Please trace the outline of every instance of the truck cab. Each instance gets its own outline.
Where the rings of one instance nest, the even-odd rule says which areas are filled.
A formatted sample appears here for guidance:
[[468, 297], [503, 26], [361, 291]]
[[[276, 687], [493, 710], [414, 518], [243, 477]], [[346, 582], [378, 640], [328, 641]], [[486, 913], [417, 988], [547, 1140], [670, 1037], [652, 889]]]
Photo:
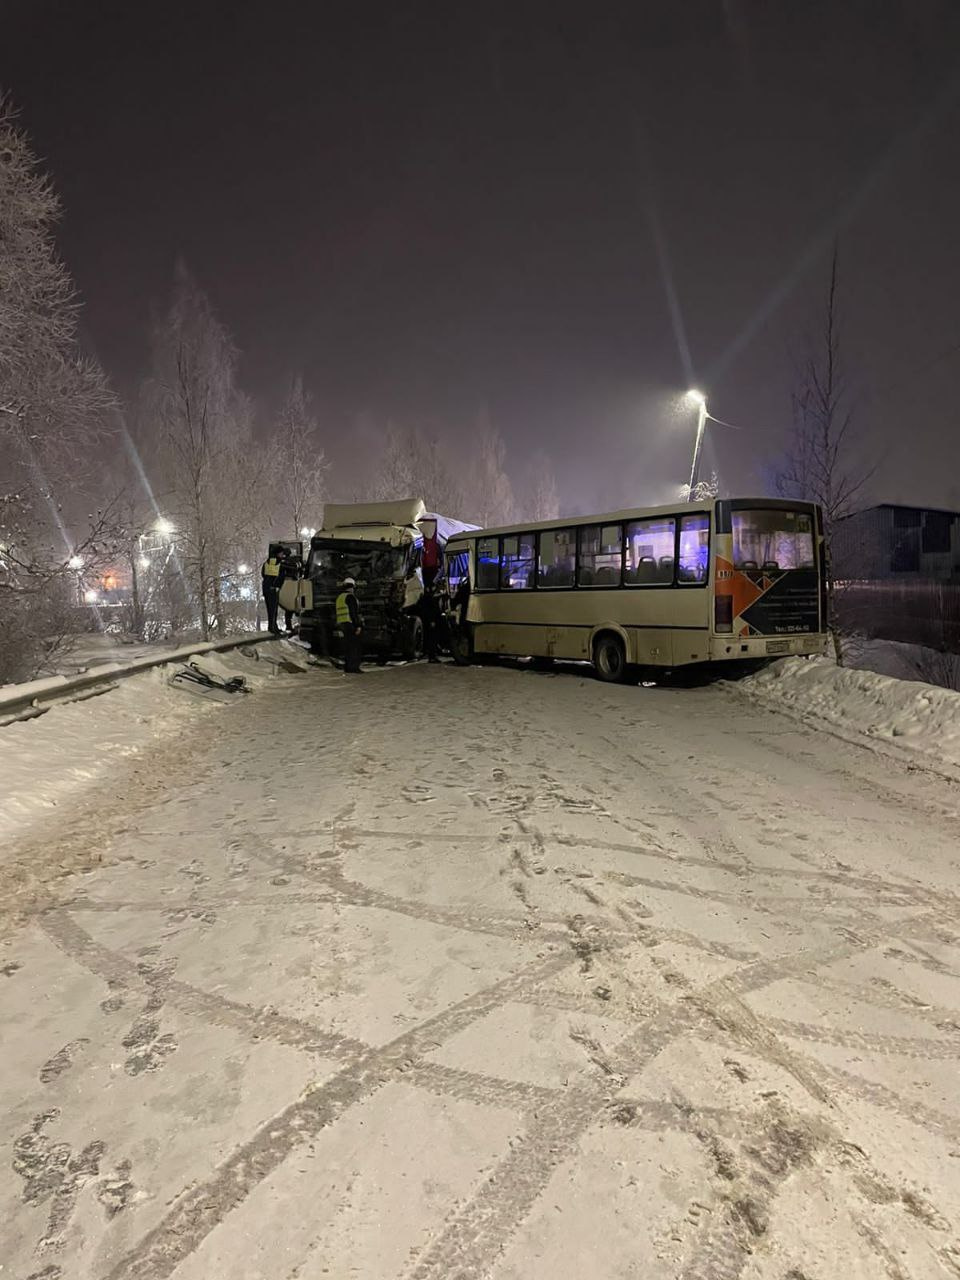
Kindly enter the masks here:
[[382, 662], [396, 656], [411, 659], [421, 656], [423, 645], [422, 623], [414, 612], [423, 594], [421, 555], [425, 539], [437, 539], [442, 547], [450, 533], [470, 526], [427, 512], [422, 498], [379, 503], [326, 504], [323, 527], [311, 538], [304, 581], [301, 585], [299, 633], [315, 653], [331, 657], [340, 651], [340, 638], [335, 627], [335, 602], [344, 578], [353, 577], [363, 620], [362, 640], [364, 653]]

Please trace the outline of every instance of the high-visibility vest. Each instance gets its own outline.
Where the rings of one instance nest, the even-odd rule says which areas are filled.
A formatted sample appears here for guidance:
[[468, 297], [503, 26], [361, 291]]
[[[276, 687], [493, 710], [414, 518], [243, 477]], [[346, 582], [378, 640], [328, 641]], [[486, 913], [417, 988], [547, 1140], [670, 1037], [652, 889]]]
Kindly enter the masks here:
[[350, 624], [352, 620], [348, 603], [348, 592], [343, 592], [336, 597], [336, 624], [339, 626]]
[[269, 558], [264, 563], [262, 569], [262, 576], [267, 577], [274, 577], [279, 576], [280, 568], [279, 561], [275, 558]]

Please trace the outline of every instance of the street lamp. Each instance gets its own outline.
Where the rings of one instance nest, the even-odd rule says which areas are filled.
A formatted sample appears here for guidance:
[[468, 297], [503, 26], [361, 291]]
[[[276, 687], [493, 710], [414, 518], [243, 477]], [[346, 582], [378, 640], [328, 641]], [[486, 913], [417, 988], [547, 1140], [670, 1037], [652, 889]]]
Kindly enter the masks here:
[[71, 569], [75, 571], [79, 571], [83, 568], [84, 564], [83, 558], [78, 555], [74, 555], [69, 558], [68, 564]]
[[165, 536], [169, 536], [175, 531], [171, 521], [164, 517], [158, 517], [155, 523], [155, 528], [158, 533]]
[[698, 390], [692, 389], [687, 392], [687, 401], [697, 407], [698, 413], [698, 419], [689, 486], [688, 493], [688, 501], [692, 501], [705, 427], [708, 416], [706, 397]]
[[244, 563], [239, 563], [237, 572], [241, 575], [245, 575], [249, 573], [250, 569], [248, 565]]

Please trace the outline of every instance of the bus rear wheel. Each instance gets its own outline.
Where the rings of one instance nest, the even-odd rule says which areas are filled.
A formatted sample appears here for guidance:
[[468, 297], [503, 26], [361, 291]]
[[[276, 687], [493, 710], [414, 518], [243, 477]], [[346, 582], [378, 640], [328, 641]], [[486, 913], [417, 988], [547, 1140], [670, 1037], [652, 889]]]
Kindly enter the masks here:
[[613, 633], [603, 633], [595, 640], [593, 650], [593, 662], [598, 678], [605, 682], [616, 683], [622, 682], [626, 679], [628, 671], [624, 646], [620, 637]]
[[468, 626], [459, 624], [451, 627], [450, 640], [450, 651], [456, 665], [467, 666], [474, 661], [473, 638]]

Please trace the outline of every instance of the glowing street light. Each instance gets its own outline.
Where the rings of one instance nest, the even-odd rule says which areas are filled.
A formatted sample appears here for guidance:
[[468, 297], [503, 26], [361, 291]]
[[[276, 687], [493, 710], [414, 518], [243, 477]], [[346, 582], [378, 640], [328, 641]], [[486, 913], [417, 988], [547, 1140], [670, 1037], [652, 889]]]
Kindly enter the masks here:
[[140, 556], [138, 563], [140, 568], [145, 569], [149, 568], [151, 563], [149, 557], [145, 556]]
[[244, 563], [240, 563], [237, 570], [239, 574], [244, 575], [248, 574], [250, 571], [250, 567]]
[[171, 521], [164, 517], [158, 517], [155, 523], [155, 529], [159, 534], [167, 536], [171, 535], [174, 531], [174, 527]]
[[83, 570], [84, 565], [84, 561], [82, 557], [78, 555], [72, 555], [68, 562], [69, 568], [75, 571]]
[[688, 494], [688, 501], [692, 501], [695, 487], [706, 424], [708, 420], [722, 426], [740, 430], [736, 425], [722, 420], [709, 413], [705, 394], [696, 389], [690, 389], [686, 394], [685, 399], [687, 403], [697, 408], [698, 419]]
[[300, 530], [300, 536], [304, 538], [311, 538], [316, 534], [317, 530], [314, 528], [304, 526]]
[[691, 389], [687, 392], [686, 400], [696, 406], [698, 411], [698, 419], [689, 486], [688, 495], [688, 501], [693, 501], [694, 489], [705, 428], [708, 415], [706, 398], [699, 390]]
[[84, 601], [88, 604], [95, 604], [99, 598], [97, 590], [89, 589], [84, 592]]

